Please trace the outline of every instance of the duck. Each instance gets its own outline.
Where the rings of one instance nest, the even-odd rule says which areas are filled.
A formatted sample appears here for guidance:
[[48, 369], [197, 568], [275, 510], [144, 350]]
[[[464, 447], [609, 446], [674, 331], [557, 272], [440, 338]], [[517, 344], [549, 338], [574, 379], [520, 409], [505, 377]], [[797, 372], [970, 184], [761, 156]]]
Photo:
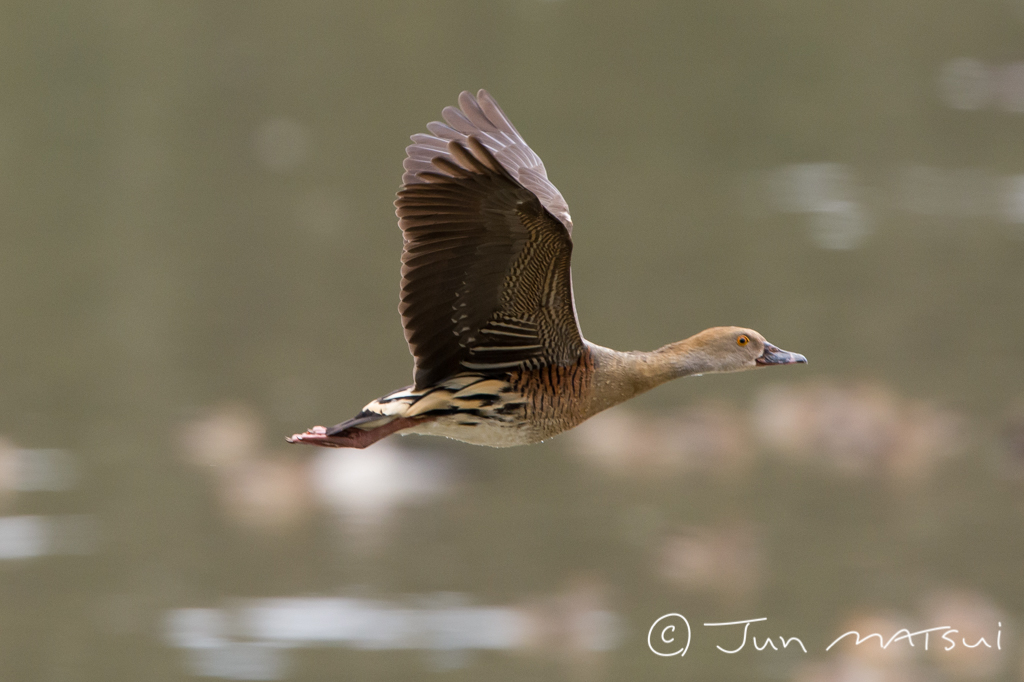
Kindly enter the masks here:
[[548, 177], [545, 167], [487, 90], [463, 92], [456, 107], [443, 108], [443, 122], [428, 123], [428, 133], [413, 134], [404, 163], [404, 176], [394, 205], [404, 240], [399, 311], [414, 366], [413, 384], [371, 401], [354, 417], [330, 427], [316, 426], [287, 438], [287, 442], [334, 447], [364, 448], [393, 433], [441, 436], [477, 445], [504, 447], [533, 444], [562, 433], [602, 411], [676, 378], [807, 362], [805, 356], [778, 348], [753, 329], [731, 326], [714, 327], [652, 351], [618, 351], [584, 340], [577, 320], [570, 269], [573, 224], [566, 201]]

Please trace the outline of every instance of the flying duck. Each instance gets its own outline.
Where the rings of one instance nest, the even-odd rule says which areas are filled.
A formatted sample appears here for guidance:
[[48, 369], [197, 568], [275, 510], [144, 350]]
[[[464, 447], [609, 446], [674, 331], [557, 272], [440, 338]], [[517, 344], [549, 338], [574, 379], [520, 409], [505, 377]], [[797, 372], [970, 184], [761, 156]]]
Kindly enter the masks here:
[[413, 135], [404, 164], [403, 184], [394, 205], [404, 237], [400, 311], [406, 339], [415, 362], [414, 383], [370, 402], [355, 417], [328, 428], [317, 426], [287, 439], [291, 443], [363, 448], [395, 432], [437, 435], [481, 445], [503, 447], [536, 443], [578, 425], [595, 414], [675, 378], [806, 362], [805, 356], [778, 349], [753, 329], [718, 326], [650, 352], [619, 352], [584, 340], [576, 318], [570, 271], [572, 222], [565, 199], [547, 177], [545, 167], [488, 92], [480, 90], [476, 96], [462, 91], [458, 108], [445, 107], [442, 122], [428, 123], [429, 134]]

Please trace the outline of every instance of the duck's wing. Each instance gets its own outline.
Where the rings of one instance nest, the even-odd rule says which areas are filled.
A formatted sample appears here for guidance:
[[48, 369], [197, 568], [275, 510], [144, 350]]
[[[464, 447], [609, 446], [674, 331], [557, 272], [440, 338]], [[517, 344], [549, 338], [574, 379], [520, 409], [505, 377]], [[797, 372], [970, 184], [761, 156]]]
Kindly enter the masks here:
[[449, 107], [442, 112], [449, 125], [435, 122], [427, 126], [433, 135], [416, 135], [406, 154], [404, 184], [395, 203], [405, 242], [402, 260], [401, 312], [407, 340], [415, 360], [415, 386], [421, 389], [460, 371], [500, 372], [549, 364], [568, 365], [577, 360], [584, 348], [575, 313], [570, 279], [571, 222], [564, 199], [547, 178], [543, 164], [484, 90], [476, 98], [464, 91], [459, 99], [461, 111]]
[[404, 166], [403, 185], [410, 185], [425, 182], [417, 177], [420, 172], [436, 172], [431, 160], [439, 156], [452, 160], [447, 148], [447, 142], [458, 141], [465, 145], [468, 136], [473, 135], [490, 151], [511, 176], [538, 198], [544, 208], [564, 225], [567, 232], [571, 235], [572, 223], [567, 204], [558, 189], [548, 180], [545, 167], [539, 156], [530, 148], [487, 90], [480, 90], [476, 97], [464, 90], [459, 97], [459, 109], [449, 106], [441, 112], [447, 124], [435, 121], [426, 125], [431, 135], [419, 134], [411, 136], [414, 144], [408, 147]]

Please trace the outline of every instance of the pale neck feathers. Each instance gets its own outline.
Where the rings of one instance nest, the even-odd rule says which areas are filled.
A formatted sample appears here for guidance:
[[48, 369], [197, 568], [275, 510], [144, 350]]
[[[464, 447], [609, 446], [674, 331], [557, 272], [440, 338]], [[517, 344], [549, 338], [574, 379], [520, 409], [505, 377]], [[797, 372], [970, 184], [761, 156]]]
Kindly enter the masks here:
[[621, 352], [587, 342], [595, 361], [593, 392], [588, 411], [591, 415], [677, 378], [708, 373], [733, 371], [743, 368], [736, 366], [734, 358], [715, 352], [713, 330], [707, 330], [691, 337], [662, 347], [652, 351], [637, 351]]

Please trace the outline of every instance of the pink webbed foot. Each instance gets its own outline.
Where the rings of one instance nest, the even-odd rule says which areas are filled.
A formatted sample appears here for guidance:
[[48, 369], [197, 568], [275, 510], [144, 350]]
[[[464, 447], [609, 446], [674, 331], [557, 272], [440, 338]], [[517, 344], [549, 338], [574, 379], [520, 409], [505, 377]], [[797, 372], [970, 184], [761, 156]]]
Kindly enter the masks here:
[[329, 447], [359, 447], [353, 443], [353, 438], [346, 436], [328, 436], [326, 427], [322, 426], [315, 426], [302, 433], [297, 433], [286, 439], [287, 443], [301, 443]]
[[432, 417], [426, 418], [398, 418], [372, 429], [364, 430], [358, 427], [347, 428], [333, 435], [328, 435], [326, 427], [320, 426], [315, 426], [303, 433], [294, 435], [286, 439], [288, 443], [301, 443], [329, 447], [344, 447], [363, 448], [393, 433], [425, 421], [429, 421]]

